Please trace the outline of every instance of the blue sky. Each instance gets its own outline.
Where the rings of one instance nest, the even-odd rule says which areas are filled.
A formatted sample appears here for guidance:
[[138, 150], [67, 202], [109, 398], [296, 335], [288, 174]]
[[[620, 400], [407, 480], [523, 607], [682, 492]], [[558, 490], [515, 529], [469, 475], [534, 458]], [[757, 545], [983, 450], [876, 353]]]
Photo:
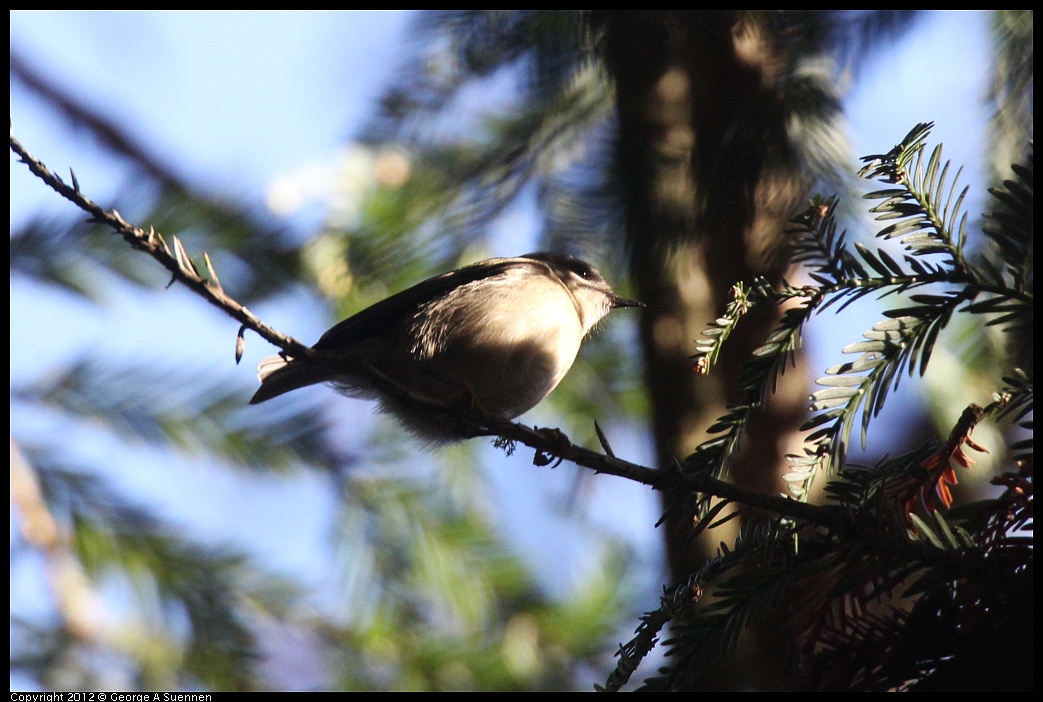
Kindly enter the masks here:
[[[375, 98], [393, 78], [410, 14], [402, 12], [17, 12], [11, 12], [11, 46], [68, 89], [126, 127], [191, 182], [238, 201], [262, 203], [271, 186], [281, 178], [329, 165], [371, 110]], [[932, 141], [946, 143], [946, 157], [967, 166], [962, 182], [981, 192], [984, 74], [987, 40], [984, 14], [976, 12], [938, 12], [924, 17], [922, 31], [913, 33], [864, 69], [847, 101], [853, 155], [886, 151], [918, 121], [936, 121]], [[307, 571], [323, 553], [332, 497], [323, 479], [302, 475], [256, 482], [199, 461], [178, 466], [176, 477], [164, 471], [162, 459], [143, 451], [133, 470], [117, 466], [121, 487], [157, 510], [196, 529], [246, 543], [256, 555], [289, 572]], [[62, 294], [52, 294], [12, 278], [11, 385], [55, 368], [90, 345], [124, 354], [139, 351], [146, 336], [160, 353], [156, 363], [178, 363], [177, 354], [198, 354], [197, 363], [229, 364], [228, 321], [186, 293], [160, 290], [145, 303], [113, 295], [105, 311], [92, 310]], [[113, 200], [122, 182], [124, 166], [94, 144], [85, 132], [71, 131], [17, 83], [11, 85], [11, 118], [14, 134], [29, 150], [62, 175], [73, 166], [82, 189], [101, 204]], [[594, 483], [590, 511], [595, 521], [624, 532], [647, 558], [657, 558], [656, 509], [648, 491], [600, 476]], [[492, 479], [503, 494], [503, 525], [533, 523], [525, 516], [546, 500], [561, 499], [564, 471], [533, 473], [529, 455], [507, 460]], [[11, 229], [39, 210], [72, 217], [72, 207], [33, 178], [11, 157]], [[297, 324], [291, 310], [275, 308], [257, 311], [278, 328], [306, 340], [319, 336], [322, 319]], [[91, 428], [77, 427], [69, 437], [86, 458], [104, 463], [113, 445]], [[552, 516], [541, 535], [514, 534], [523, 553], [538, 561], [546, 534], [567, 525]], [[582, 548], [557, 541], [557, 564], [575, 575], [584, 567]], [[14, 417], [11, 434], [49, 431], [46, 417]], [[178, 350], [187, 330], [222, 344]], [[32, 572], [12, 584], [12, 602], [33, 587]], [[255, 341], [242, 365], [244, 375], [267, 350]], [[870, 315], [842, 334], [848, 344], [876, 320]], [[646, 443], [635, 440], [628, 457], [639, 462], [650, 460]], [[306, 228], [315, 212], [307, 211], [295, 222]], [[110, 332], [120, 328], [134, 331], [123, 338]]]

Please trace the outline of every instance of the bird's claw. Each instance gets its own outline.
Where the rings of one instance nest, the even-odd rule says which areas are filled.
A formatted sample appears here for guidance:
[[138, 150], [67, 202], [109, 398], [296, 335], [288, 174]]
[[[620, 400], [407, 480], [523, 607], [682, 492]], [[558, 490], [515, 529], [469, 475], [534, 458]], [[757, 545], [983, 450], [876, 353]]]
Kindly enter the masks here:
[[533, 464], [537, 466], [546, 466], [553, 463], [552, 468], [556, 468], [564, 459], [564, 455], [572, 446], [571, 442], [565, 434], [556, 428], [536, 428], [536, 431], [552, 442], [555, 446], [549, 450], [537, 449], [533, 459]]

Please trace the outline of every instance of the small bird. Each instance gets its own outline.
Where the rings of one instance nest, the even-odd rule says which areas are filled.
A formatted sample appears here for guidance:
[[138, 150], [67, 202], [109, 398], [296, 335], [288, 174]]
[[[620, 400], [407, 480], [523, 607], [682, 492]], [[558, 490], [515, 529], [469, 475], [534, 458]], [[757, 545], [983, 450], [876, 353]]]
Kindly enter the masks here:
[[582, 340], [611, 309], [643, 305], [617, 295], [594, 267], [578, 258], [558, 253], [538, 252], [512, 258], [494, 258], [433, 277], [373, 305], [330, 328], [312, 348], [329, 358], [343, 358], [345, 367], [289, 357], [284, 353], [264, 358], [258, 367], [261, 386], [249, 402], [253, 405], [307, 385], [329, 382], [347, 396], [379, 399], [382, 409], [394, 415], [417, 437], [432, 444], [463, 438], [450, 419], [418, 409], [392, 396], [351, 369], [366, 365], [404, 388], [449, 407], [463, 407], [511, 420], [535, 406], [557, 386], [576, 358]]

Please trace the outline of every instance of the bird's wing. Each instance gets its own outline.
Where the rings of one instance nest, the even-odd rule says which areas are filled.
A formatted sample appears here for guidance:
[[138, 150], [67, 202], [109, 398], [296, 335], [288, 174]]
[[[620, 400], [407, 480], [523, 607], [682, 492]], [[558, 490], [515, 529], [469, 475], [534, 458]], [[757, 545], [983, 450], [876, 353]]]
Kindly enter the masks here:
[[428, 279], [372, 305], [335, 325], [322, 335], [312, 348], [330, 351], [348, 346], [369, 337], [379, 336], [395, 328], [420, 306], [445, 294], [458, 287], [481, 279], [493, 277], [521, 264], [530, 264], [534, 266], [546, 266], [543, 262], [522, 258], [503, 258], [489, 260]]

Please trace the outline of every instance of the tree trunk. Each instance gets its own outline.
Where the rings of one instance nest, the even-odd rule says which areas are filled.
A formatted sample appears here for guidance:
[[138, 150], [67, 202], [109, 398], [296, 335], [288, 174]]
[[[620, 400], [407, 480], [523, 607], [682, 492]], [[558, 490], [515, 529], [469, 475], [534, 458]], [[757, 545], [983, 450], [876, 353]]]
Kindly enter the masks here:
[[[743, 319], [710, 376], [695, 373], [691, 359], [700, 332], [725, 309], [732, 285], [762, 275], [777, 283], [786, 265], [778, 254], [784, 226], [806, 197], [807, 186], [792, 163], [775, 77], [779, 68], [775, 38], [760, 15], [729, 11], [711, 12], [649, 11], [605, 14], [607, 61], [616, 83], [619, 127], [618, 166], [627, 197], [626, 222], [632, 272], [644, 308], [641, 331], [659, 466], [684, 457], [709, 437], [705, 430], [737, 399], [735, 383], [741, 363], [761, 343], [778, 318]], [[773, 493], [782, 490], [781, 472], [804, 414], [807, 383], [802, 373], [790, 368], [768, 406], [751, 422], [738, 463], [731, 468], [731, 480]], [[662, 494], [666, 519], [662, 528], [672, 577], [679, 582], [706, 563], [721, 541], [734, 541], [737, 519], [729, 523], [730, 533], [718, 528], [694, 543], [690, 538], [693, 514], [683, 495]], [[732, 678], [720, 670], [699, 684], [700, 689], [739, 689], [760, 683], [738, 656], [744, 677]]]

